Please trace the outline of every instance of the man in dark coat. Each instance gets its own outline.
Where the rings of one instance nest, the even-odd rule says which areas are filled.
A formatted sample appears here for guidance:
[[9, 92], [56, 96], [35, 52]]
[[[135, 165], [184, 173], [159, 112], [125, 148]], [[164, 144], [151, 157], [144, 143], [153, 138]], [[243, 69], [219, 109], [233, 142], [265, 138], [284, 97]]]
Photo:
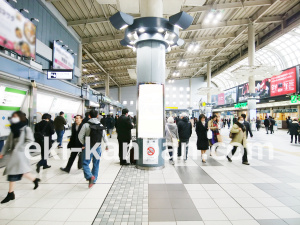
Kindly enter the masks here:
[[40, 171], [40, 167], [43, 166], [43, 169], [46, 169], [51, 167], [51, 166], [47, 164], [47, 160], [45, 159], [45, 155], [44, 150], [45, 152], [44, 145], [45, 137], [49, 138], [48, 139], [49, 145], [49, 149], [47, 150], [50, 150], [52, 146], [52, 136], [55, 132], [54, 128], [53, 121], [51, 121], [51, 115], [47, 113], [44, 113], [42, 117], [42, 121], [36, 124], [35, 127], [35, 132], [34, 136], [35, 138], [35, 142], [36, 142], [40, 145], [41, 149], [41, 160], [37, 163], [36, 168], [37, 173], [41, 172]]
[[106, 132], [110, 135], [110, 139], [112, 136], [112, 132], [115, 126], [115, 120], [113, 116], [114, 115], [108, 115], [106, 121], [107, 128], [108, 132]]
[[103, 116], [100, 121], [101, 124], [105, 127], [107, 127], [107, 120], [106, 115], [103, 115]]
[[181, 157], [182, 151], [182, 145], [185, 146], [186, 150], [186, 153], [184, 161], [186, 162], [188, 153], [188, 148], [189, 140], [192, 134], [192, 125], [188, 119], [186, 113], [182, 113], [181, 116], [181, 120], [177, 123], [178, 129], [179, 139], [178, 156], [179, 157]]
[[119, 151], [120, 165], [129, 165], [125, 159], [126, 155], [123, 155], [123, 144], [129, 144], [131, 140], [131, 129], [133, 129], [133, 124], [128, 116], [128, 109], [123, 109], [122, 112], [122, 114], [116, 122], [115, 126], [116, 128], [118, 137], [117, 137], [119, 145]]
[[287, 128], [288, 129], [287, 133], [289, 133], [289, 129], [290, 125], [292, 122], [291, 118], [289, 115], [287, 119], [286, 118]]
[[60, 115], [55, 118], [54, 123], [55, 130], [57, 134], [57, 142], [59, 143], [58, 148], [62, 148], [62, 143], [63, 137], [65, 130], [64, 124], [65, 126], [66, 124], [66, 120], [64, 118], [64, 112], [60, 112], [59, 114]]
[[297, 137], [299, 133], [298, 131], [300, 127], [298, 122], [297, 119], [294, 119], [292, 123], [290, 123], [289, 130], [290, 136], [291, 134], [291, 144], [293, 141], [293, 136], [295, 136], [295, 144], [297, 144]]
[[244, 121], [244, 123], [243, 123], [246, 128], [246, 136], [248, 139], [248, 135], [250, 132], [250, 136], [252, 139], [253, 135], [251, 129], [250, 124], [247, 120], [246, 122], [246, 114], [242, 114], [241, 116], [243, 117]]
[[276, 122], [275, 121], [273, 118], [274, 117], [269, 116], [270, 126], [270, 134], [274, 133], [274, 126]]
[[84, 124], [88, 122], [90, 118], [89, 117], [89, 112], [86, 112], [85, 114], [85, 118], [82, 120], [82, 124]]
[[74, 122], [71, 129], [72, 131], [70, 139], [70, 143], [69, 141], [67, 148], [71, 149], [71, 153], [66, 167], [64, 168], [59, 168], [63, 171], [69, 173], [77, 155], [78, 155], [78, 169], [81, 169], [82, 167], [82, 163], [81, 150], [80, 152], [76, 151], [72, 151], [72, 147], [73, 148], [78, 148], [82, 149], [83, 146], [81, 142], [79, 141], [78, 136], [79, 133], [83, 125], [82, 115], [77, 115], [75, 118], [75, 124]]
[[266, 115], [264, 122], [265, 128], [267, 132], [268, 135], [269, 125], [270, 127], [270, 122], [268, 118], [267, 117]]

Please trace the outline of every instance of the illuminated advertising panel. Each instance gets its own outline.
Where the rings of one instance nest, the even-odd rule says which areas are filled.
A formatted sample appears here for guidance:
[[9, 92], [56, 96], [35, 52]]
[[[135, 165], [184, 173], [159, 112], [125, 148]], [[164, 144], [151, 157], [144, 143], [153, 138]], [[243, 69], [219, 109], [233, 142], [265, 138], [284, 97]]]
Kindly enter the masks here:
[[74, 59], [73, 55], [56, 42], [54, 40], [53, 47], [53, 69], [63, 69], [70, 70], [74, 69]]
[[211, 103], [214, 105], [218, 105], [218, 95], [212, 95], [211, 98]]
[[271, 79], [271, 90], [270, 95], [271, 97], [276, 96], [289, 94], [297, 92], [297, 82], [296, 71], [296, 67], [283, 71], [280, 75], [273, 76]]
[[237, 95], [237, 89], [236, 87], [225, 91], [225, 104], [231, 104], [236, 103]]
[[218, 93], [218, 105], [224, 105], [225, 103], [225, 94], [224, 93], [220, 93], [219, 95]]
[[11, 50], [22, 56], [30, 57], [35, 58], [36, 30], [36, 26], [29, 20], [23, 16], [20, 12], [13, 8], [4, 0], [0, 0], [0, 45], [7, 49]]

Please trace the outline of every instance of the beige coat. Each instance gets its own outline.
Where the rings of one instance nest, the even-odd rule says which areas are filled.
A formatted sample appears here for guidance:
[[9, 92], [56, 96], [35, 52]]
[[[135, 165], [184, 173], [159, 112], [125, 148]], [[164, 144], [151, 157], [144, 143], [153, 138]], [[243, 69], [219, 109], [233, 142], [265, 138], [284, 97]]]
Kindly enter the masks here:
[[211, 121], [208, 121], [208, 129], [210, 129], [212, 131], [219, 129], [218, 128], [214, 126], [213, 125], [213, 120], [209, 120]]
[[242, 144], [244, 147], [245, 149], [247, 146], [246, 131], [244, 132], [241, 130], [240, 130], [238, 125], [236, 124], [234, 124], [230, 132], [233, 134], [233, 137], [231, 142], [229, 143], [234, 146], [239, 146], [239, 144]]

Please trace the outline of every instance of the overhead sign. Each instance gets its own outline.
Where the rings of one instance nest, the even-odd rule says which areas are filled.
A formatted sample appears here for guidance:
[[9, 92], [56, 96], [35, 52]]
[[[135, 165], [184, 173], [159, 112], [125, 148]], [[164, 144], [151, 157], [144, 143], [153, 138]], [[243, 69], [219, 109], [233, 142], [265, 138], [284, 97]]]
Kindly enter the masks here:
[[300, 101], [300, 95], [292, 95], [291, 98], [291, 103], [298, 103], [296, 102]]
[[47, 73], [47, 79], [58, 80], [72, 80], [73, 78], [73, 70], [48, 70]]
[[238, 103], [233, 106], [236, 108], [243, 108], [247, 107], [248, 103], [247, 105], [247, 102], [243, 103]]
[[74, 58], [72, 54], [71, 54], [65, 49], [55, 41], [53, 43], [53, 69], [62, 69], [73, 70], [74, 68]]
[[299, 111], [295, 108], [291, 108], [289, 109], [275, 109], [274, 108], [273, 113], [291, 113]]
[[31, 21], [26, 18], [17, 10], [13, 8], [4, 0], [0, 0], [0, 45], [10, 50], [14, 51], [18, 54], [23, 56], [35, 58], [36, 31], [36, 27]]
[[273, 76], [271, 79], [271, 93], [270, 95], [271, 97], [276, 96], [294, 93], [297, 92], [297, 82], [296, 71], [296, 67], [283, 71], [280, 75]]
[[16, 111], [20, 109], [23, 103], [27, 93], [27, 91], [11, 88], [3, 86], [0, 86], [0, 110]]

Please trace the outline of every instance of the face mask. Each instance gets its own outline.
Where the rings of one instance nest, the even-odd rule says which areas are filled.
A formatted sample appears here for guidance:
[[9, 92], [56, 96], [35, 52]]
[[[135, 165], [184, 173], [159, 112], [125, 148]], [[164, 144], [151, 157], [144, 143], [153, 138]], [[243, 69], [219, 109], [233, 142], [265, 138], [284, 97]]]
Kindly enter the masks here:
[[20, 118], [18, 117], [12, 117], [11, 119], [11, 123], [15, 124], [19, 122], [20, 122]]
[[239, 123], [244, 123], [244, 120], [240, 120]]

